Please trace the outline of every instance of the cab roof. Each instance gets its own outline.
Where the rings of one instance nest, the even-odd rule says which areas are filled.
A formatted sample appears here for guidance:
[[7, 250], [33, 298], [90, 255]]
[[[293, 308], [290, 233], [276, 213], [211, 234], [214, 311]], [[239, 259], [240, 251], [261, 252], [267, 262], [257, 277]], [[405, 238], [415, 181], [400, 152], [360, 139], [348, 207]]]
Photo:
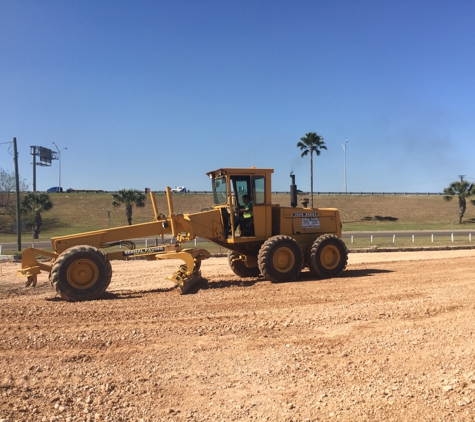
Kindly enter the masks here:
[[213, 178], [228, 174], [233, 175], [253, 175], [272, 174], [274, 171], [274, 169], [268, 168], [261, 168], [251, 167], [249, 168], [222, 168], [212, 171], [206, 173], [209, 177], [213, 177]]

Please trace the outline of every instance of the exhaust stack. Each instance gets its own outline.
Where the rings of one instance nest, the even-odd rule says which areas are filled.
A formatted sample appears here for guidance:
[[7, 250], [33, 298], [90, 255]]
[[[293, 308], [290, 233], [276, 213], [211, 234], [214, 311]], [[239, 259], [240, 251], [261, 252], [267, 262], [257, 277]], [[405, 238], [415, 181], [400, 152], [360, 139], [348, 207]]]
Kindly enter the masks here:
[[297, 205], [297, 187], [295, 183], [295, 176], [293, 173], [293, 171], [292, 170], [290, 174], [291, 180], [290, 191], [291, 207], [296, 207]]

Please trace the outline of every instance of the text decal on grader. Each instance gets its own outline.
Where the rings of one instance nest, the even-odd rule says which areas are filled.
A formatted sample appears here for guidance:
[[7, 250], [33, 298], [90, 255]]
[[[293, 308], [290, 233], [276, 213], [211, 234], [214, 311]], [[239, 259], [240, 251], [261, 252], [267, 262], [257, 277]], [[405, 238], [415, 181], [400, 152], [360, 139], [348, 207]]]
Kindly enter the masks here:
[[[169, 279], [177, 284], [182, 293], [201, 280], [200, 263], [211, 256], [208, 250], [197, 248], [182, 249], [182, 244], [198, 237], [214, 243], [228, 250], [228, 262], [233, 272], [240, 277], [261, 277], [272, 282], [287, 282], [295, 280], [305, 266], [317, 278], [337, 277], [347, 266], [348, 252], [341, 238], [341, 226], [339, 212], [336, 208], [308, 208], [308, 201], [302, 200], [303, 211], [296, 210], [297, 196], [295, 177], [291, 172], [290, 207], [272, 204], [271, 176], [274, 169], [254, 168], [222, 168], [206, 173], [211, 180], [214, 206], [198, 213], [174, 214], [171, 187], [166, 188], [168, 216], [159, 212], [153, 191], [150, 196], [154, 212], [154, 220], [150, 222], [52, 238], [52, 252], [29, 247], [23, 251], [21, 268], [18, 273], [27, 277], [27, 286], [36, 286], [38, 274], [43, 271], [49, 272], [52, 285], [60, 296], [66, 301], [78, 301], [95, 299], [105, 292], [112, 278], [111, 259], [137, 259], [143, 257], [149, 260], [178, 259], [184, 262]], [[163, 238], [167, 233], [177, 240], [172, 244], [161, 244], [154, 247], [136, 249], [133, 239], [154, 236]], [[101, 249], [120, 245], [129, 249], [124, 251], [104, 253]], [[37, 256], [49, 258], [51, 263], [39, 262]]]
[[164, 247], [156, 246], [158, 247], [140, 248], [142, 249], [127, 250], [122, 252], [123, 256], [129, 256], [152, 253], [161, 252], [165, 251], [165, 247]]

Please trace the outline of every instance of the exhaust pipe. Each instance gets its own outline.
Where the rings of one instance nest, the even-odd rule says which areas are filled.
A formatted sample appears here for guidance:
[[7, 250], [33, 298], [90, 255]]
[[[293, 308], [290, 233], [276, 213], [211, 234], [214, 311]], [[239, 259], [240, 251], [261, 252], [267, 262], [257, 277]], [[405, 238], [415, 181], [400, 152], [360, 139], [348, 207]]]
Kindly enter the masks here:
[[296, 207], [297, 205], [297, 187], [295, 183], [295, 176], [293, 173], [293, 171], [291, 171], [290, 176], [291, 178], [290, 193], [291, 207]]

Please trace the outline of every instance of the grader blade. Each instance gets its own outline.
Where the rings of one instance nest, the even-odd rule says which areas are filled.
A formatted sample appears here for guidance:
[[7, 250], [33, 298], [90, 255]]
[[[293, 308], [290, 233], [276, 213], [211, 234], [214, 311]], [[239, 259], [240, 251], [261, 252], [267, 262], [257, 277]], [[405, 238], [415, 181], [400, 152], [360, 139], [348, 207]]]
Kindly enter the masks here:
[[162, 254], [158, 254], [154, 257], [158, 259], [181, 259], [186, 263], [180, 266], [178, 270], [170, 277], [166, 279], [172, 281], [180, 288], [182, 295], [194, 285], [202, 279], [200, 269], [202, 260], [208, 259], [211, 255], [207, 250], [196, 248], [191, 249], [185, 249], [178, 252], [170, 252]]
[[186, 265], [181, 265], [180, 268], [170, 277], [166, 279], [172, 281], [180, 288], [181, 294], [183, 294], [191, 288], [195, 284], [202, 280], [201, 273], [199, 270], [195, 271], [189, 275], [187, 275], [187, 269]]

